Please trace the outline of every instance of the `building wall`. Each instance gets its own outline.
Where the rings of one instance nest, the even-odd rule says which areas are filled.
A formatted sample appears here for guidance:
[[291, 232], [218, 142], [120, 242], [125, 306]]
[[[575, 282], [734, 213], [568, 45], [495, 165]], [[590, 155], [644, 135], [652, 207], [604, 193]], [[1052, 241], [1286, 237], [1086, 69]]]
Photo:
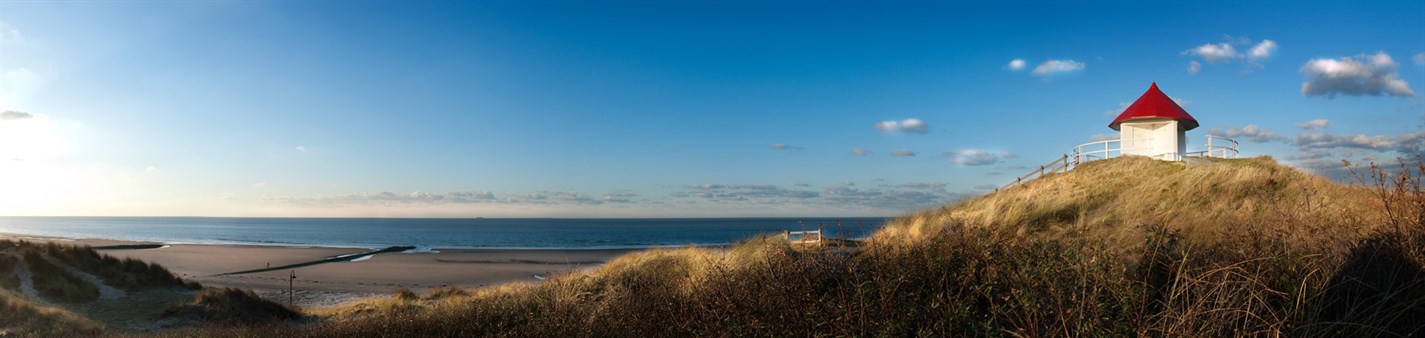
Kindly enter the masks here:
[[1123, 155], [1148, 156], [1165, 160], [1180, 160], [1185, 153], [1186, 148], [1185, 133], [1180, 127], [1177, 120], [1145, 120], [1120, 123], [1120, 146]]

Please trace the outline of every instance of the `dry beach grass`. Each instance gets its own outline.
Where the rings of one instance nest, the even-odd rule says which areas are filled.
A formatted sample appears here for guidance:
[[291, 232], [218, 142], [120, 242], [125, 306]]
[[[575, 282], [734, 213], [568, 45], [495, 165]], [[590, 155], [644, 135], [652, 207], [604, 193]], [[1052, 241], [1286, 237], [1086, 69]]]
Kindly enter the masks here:
[[[857, 247], [792, 245], [777, 236], [755, 237], [727, 249], [703, 248], [660, 249], [626, 254], [595, 270], [570, 270], [541, 282], [510, 283], [482, 288], [439, 288], [420, 294], [407, 290], [332, 307], [300, 309], [300, 320], [242, 290], [209, 290], [171, 313], [214, 313], [223, 318], [253, 315], [264, 320], [202, 320], [198, 326], [145, 333], [108, 328], [107, 334], [177, 336], [856, 336], [1418, 336], [1425, 333], [1425, 196], [1418, 181], [1425, 165], [1360, 168], [1360, 185], [1342, 185], [1277, 164], [1267, 158], [1216, 161], [1189, 165], [1132, 158], [1093, 162], [1075, 170], [945, 207], [900, 217]], [[6, 290], [7, 311], [50, 311], [49, 321], [5, 324], [22, 331], [85, 336], [101, 328], [72, 313], [31, 304]]]
[[1267, 158], [1222, 161], [1192, 166], [1130, 158], [1100, 162], [961, 203], [900, 218], [872, 237], [859, 251], [794, 247], [775, 237], [757, 237], [726, 250], [687, 248], [632, 253], [594, 271], [566, 273], [539, 284], [523, 283], [468, 290], [442, 290], [421, 297], [408, 292], [310, 312], [319, 317], [315, 323], [197, 329], [165, 333], [177, 336], [753, 336], [1112, 336], [1135, 335], [1168, 336], [1404, 336], [1425, 334], [1425, 263], [1424, 197], [1418, 182], [1423, 165], [1365, 174], [1362, 186], [1344, 186], [1279, 165]]

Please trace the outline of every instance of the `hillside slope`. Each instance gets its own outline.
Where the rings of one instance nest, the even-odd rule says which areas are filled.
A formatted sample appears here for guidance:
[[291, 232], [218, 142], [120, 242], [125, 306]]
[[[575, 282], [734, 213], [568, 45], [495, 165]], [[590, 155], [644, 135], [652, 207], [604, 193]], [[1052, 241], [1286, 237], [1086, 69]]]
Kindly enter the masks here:
[[894, 242], [916, 241], [915, 237], [947, 224], [961, 224], [1014, 232], [1019, 235], [1058, 237], [1075, 234], [1089, 237], [1120, 239], [1125, 246], [1142, 241], [1144, 225], [1157, 225], [1201, 242], [1221, 242], [1271, 231], [1278, 235], [1298, 236], [1292, 240], [1321, 241], [1320, 233], [1364, 235], [1387, 223], [1382, 214], [1382, 201], [1374, 196], [1371, 189], [1340, 184], [1278, 164], [1270, 158], [1211, 159], [1206, 163], [1165, 162], [1139, 157], [1125, 157], [1087, 163], [1068, 173], [1051, 174], [1021, 185], [940, 208], [923, 211], [898, 219], [876, 235], [879, 240]]
[[858, 248], [794, 247], [777, 237], [757, 237], [726, 250], [687, 248], [632, 253], [594, 271], [568, 273], [538, 284], [515, 284], [475, 290], [442, 290], [421, 297], [407, 292], [313, 312], [321, 322], [302, 326], [268, 326], [169, 332], [173, 335], [260, 336], [881, 336], [1124, 336], [1425, 335], [1425, 223], [1425, 196], [1420, 189], [1418, 168], [1405, 168], [1403, 176], [1383, 175], [1377, 188], [1342, 186], [1262, 158], [1189, 165], [1123, 157], [1086, 164], [1073, 171], [895, 220]]

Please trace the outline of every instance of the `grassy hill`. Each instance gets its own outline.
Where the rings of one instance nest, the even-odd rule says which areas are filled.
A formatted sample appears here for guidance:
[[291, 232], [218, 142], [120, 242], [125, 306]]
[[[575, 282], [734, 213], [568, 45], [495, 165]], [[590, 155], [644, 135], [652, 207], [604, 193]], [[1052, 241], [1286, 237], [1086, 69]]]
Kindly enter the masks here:
[[776, 237], [755, 237], [726, 250], [695, 248], [655, 250], [627, 255], [593, 271], [565, 273], [538, 284], [512, 284], [472, 290], [447, 289], [420, 296], [406, 291], [332, 308], [306, 310], [311, 323], [208, 326], [158, 332], [170, 336], [675, 336], [1125, 336], [1266, 336], [1425, 335], [1425, 242], [1425, 197], [1419, 179], [1425, 165], [1363, 172], [1363, 185], [1345, 186], [1260, 158], [1185, 164], [1122, 157], [1086, 164], [1068, 173], [1052, 175], [980, 197], [898, 218], [858, 247], [795, 247]]

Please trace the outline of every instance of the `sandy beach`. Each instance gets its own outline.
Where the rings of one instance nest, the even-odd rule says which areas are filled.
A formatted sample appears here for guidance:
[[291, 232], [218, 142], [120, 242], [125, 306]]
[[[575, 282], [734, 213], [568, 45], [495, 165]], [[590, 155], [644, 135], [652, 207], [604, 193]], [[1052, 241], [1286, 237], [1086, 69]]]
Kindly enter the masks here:
[[[476, 287], [509, 282], [537, 282], [542, 278], [557, 273], [594, 267], [637, 249], [603, 249], [571, 250], [545, 249], [436, 249], [431, 252], [401, 253], [382, 253], [349, 262], [331, 262], [273, 271], [224, 275], [228, 273], [318, 261], [331, 257], [372, 251], [365, 248], [347, 248], [176, 244], [144, 249], [103, 249], [102, 253], [122, 258], [130, 257], [163, 265], [183, 278], [197, 281], [206, 286], [250, 288], [267, 298], [287, 300], [288, 276], [294, 272], [298, 278], [294, 281], [296, 303], [302, 306], [328, 306], [363, 297], [389, 294], [402, 287], [419, 293], [442, 287]], [[22, 240], [96, 246], [144, 245], [163, 244], [95, 239], [73, 239], [0, 233], [0, 239]]]

